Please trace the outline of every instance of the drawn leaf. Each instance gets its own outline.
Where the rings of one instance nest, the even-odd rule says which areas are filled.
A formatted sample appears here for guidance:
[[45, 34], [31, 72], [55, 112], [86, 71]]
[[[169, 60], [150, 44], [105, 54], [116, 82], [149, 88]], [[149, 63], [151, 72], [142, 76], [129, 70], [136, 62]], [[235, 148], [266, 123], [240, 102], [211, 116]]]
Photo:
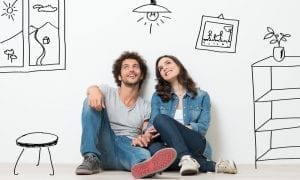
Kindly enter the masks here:
[[13, 59], [17, 59], [17, 56], [15, 55], [11, 55], [10, 58]]
[[283, 36], [287, 37], [291, 37], [291, 35], [290, 34], [286, 34]]
[[282, 40], [283, 41], [287, 41], [287, 39], [283, 37]]
[[274, 39], [270, 41], [270, 44], [274, 44], [277, 43], [277, 40]]
[[14, 54], [14, 50], [12, 49], [8, 49], [4, 51], [4, 54], [8, 55], [13, 54]]
[[267, 27], [267, 31], [271, 33], [274, 33], [274, 31], [271, 27]]
[[264, 37], [264, 39], [268, 39], [274, 36], [274, 34], [270, 32], [271, 33], [266, 34]]

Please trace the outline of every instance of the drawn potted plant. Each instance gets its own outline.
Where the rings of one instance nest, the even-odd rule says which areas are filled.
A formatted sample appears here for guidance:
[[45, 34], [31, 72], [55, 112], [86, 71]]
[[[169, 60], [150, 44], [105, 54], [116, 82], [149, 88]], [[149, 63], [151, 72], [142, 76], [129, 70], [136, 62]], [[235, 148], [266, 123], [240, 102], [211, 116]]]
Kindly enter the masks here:
[[284, 47], [281, 46], [281, 42], [284, 41], [286, 42], [287, 40], [286, 38], [292, 36], [289, 34], [279, 33], [279, 34], [274, 31], [271, 27], [267, 27], [267, 29], [268, 33], [264, 36], [264, 40], [272, 38], [269, 43], [272, 44], [276, 44], [278, 45], [273, 48], [273, 57], [276, 61], [280, 62], [281, 61], [285, 58], [285, 51]]

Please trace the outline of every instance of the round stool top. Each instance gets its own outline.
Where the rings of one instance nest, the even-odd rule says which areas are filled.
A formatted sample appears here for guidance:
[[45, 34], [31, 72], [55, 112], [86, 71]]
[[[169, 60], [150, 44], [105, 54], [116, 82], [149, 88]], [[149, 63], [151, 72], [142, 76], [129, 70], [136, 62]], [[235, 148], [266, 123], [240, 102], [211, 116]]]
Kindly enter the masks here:
[[50, 133], [40, 132], [30, 132], [32, 133], [28, 133], [21, 136], [16, 139], [16, 143], [18, 146], [27, 147], [44, 147], [56, 145], [58, 140], [58, 136], [54, 134]]

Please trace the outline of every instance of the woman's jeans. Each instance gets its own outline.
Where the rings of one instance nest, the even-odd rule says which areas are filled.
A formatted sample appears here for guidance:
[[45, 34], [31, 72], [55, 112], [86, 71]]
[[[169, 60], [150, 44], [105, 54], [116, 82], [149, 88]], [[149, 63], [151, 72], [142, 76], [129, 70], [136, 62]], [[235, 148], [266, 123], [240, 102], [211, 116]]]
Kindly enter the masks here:
[[206, 139], [200, 134], [186, 127], [172, 118], [166, 115], [161, 114], [156, 116], [153, 122], [154, 127], [160, 134], [159, 138], [155, 139], [153, 143], [152, 142], [148, 148], [152, 155], [153, 154], [160, 149], [167, 147], [165, 146], [174, 148], [177, 152], [177, 159], [169, 169], [172, 170], [178, 170], [179, 168], [178, 164], [180, 160], [183, 155], [191, 155], [200, 165], [200, 171], [205, 172], [215, 172], [215, 162], [208, 160], [203, 154], [205, 147], [206, 143]]
[[86, 99], [83, 106], [82, 117], [82, 129], [81, 150], [81, 154], [83, 155], [91, 153], [95, 154], [100, 159], [101, 169], [122, 170], [131, 170], [132, 166], [151, 157], [149, 151], [143, 148], [135, 147], [131, 145], [132, 140], [125, 136], [116, 136], [111, 128], [108, 116], [106, 110], [99, 111], [92, 109], [88, 104]]

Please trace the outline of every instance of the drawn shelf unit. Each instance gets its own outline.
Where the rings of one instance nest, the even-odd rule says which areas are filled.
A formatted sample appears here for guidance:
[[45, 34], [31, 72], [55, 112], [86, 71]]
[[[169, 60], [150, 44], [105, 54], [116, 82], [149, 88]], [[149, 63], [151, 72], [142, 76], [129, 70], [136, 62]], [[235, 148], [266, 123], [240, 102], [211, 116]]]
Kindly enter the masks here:
[[4, 0], [0, 2], [0, 24], [1, 28], [0, 39], [0, 73], [19, 72], [50, 71], [66, 69], [65, 64], [66, 66], [65, 37], [65, 0]]
[[[300, 159], [300, 146], [297, 142], [297, 138], [293, 140], [296, 136], [288, 137], [284, 137], [288, 134], [297, 132], [297, 128], [300, 128], [300, 116], [296, 107], [300, 107], [290, 104], [300, 103], [300, 76], [293, 75], [293, 73], [300, 73], [300, 56], [287, 56], [282, 62], [278, 62], [273, 59], [273, 57], [268, 57], [262, 60], [253, 63], [251, 67], [252, 74], [254, 117], [255, 152], [255, 168], [257, 168], [257, 162], [260, 161], [296, 159]], [[285, 76], [290, 72], [290, 77]], [[281, 139], [281, 144], [276, 142]]]

